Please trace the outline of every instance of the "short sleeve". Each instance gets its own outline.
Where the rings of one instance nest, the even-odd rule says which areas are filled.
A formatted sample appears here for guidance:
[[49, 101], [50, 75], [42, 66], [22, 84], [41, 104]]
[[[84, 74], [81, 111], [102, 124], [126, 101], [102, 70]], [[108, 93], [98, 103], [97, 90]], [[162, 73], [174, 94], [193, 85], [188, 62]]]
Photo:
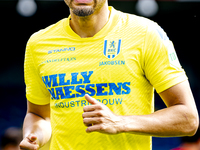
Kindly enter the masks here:
[[169, 39], [163, 29], [155, 23], [153, 23], [149, 25], [146, 35], [144, 50], [144, 68], [145, 76], [154, 87], [158, 93], [159, 93], [173, 86], [186, 80], [187, 80], [187, 77], [184, 70], [182, 68], [180, 64], [174, 48], [173, 44]]
[[50, 94], [46, 88], [43, 82], [41, 77], [40, 76], [38, 69], [37, 69], [35, 64], [36, 60], [34, 59], [32, 51], [34, 50], [32, 49], [31, 48], [31, 44], [30, 39], [27, 44], [26, 49], [24, 65], [24, 72], [26, 88], [26, 94], [27, 100], [35, 104], [40, 105], [44, 105], [50, 103]]

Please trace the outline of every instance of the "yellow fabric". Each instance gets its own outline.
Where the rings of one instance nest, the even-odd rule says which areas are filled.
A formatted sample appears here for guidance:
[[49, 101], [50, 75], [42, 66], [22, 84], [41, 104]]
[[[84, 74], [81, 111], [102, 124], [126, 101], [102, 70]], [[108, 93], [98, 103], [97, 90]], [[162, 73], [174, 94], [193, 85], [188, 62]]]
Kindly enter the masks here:
[[154, 87], [159, 93], [187, 79], [186, 75], [180, 65], [172, 44], [162, 29], [155, 23], [147, 19], [133, 15], [126, 14], [109, 7], [111, 14], [108, 23], [94, 37], [86, 38], [81, 38], [69, 27], [69, 18], [64, 19], [53, 25], [32, 35], [27, 45], [25, 60], [25, 76], [27, 99], [34, 104], [42, 105], [50, 103], [51, 107], [51, 119], [52, 129], [51, 150], [62, 150], [66, 149], [75, 150], [107, 150], [125, 149], [128, 150], [150, 150], [152, 144], [150, 136], [142, 136], [129, 133], [125, 133], [114, 135], [109, 135], [98, 133], [87, 134], [85, 131], [86, 128], [83, 123], [82, 117], [83, 107], [88, 104], [84, 97], [85, 93], [89, 94], [106, 105], [115, 113], [119, 115], [143, 115], [152, 113], [154, 110], [154, 97], [153, 99]]

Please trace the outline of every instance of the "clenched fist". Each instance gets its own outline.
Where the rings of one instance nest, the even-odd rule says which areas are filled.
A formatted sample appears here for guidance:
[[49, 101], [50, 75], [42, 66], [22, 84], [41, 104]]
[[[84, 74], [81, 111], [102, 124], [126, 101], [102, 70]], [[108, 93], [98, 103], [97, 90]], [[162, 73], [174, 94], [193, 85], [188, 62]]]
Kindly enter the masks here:
[[123, 125], [122, 117], [115, 114], [106, 106], [95, 99], [89, 96], [90, 95], [85, 95], [86, 100], [93, 105], [85, 106], [83, 109], [84, 113], [82, 115], [84, 124], [87, 126], [86, 132], [90, 133], [91, 132], [98, 132], [112, 134], [116, 134], [120, 132]]
[[22, 140], [19, 146], [20, 146], [20, 150], [39, 150], [39, 140], [38, 140], [36, 135], [32, 134], [30, 134]]

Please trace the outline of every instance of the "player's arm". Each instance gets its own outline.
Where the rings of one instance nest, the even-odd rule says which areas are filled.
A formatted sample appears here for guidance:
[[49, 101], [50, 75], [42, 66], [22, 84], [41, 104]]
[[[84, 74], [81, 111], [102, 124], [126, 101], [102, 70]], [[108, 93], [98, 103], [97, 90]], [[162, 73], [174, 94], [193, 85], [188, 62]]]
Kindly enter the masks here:
[[27, 113], [24, 120], [23, 129], [23, 138], [24, 138], [20, 144], [20, 149], [33, 150], [35, 150], [42, 146], [49, 141], [49, 140], [51, 136], [51, 132], [50, 115], [50, 104], [44, 105], [37, 105], [32, 103], [28, 101], [27, 104], [28, 106]]
[[159, 94], [167, 106], [167, 108], [160, 110], [148, 115], [132, 116], [119, 116], [110, 111], [107, 107], [94, 99], [88, 96], [86, 98], [92, 105], [84, 107], [83, 120], [84, 124], [89, 127], [85, 130], [88, 132], [91, 132], [114, 133], [114, 134], [123, 132], [127, 132], [137, 134], [149, 135], [154, 136], [163, 136], [167, 137], [172, 136], [189, 136], [194, 135], [198, 127], [199, 123], [198, 115], [196, 107], [193, 96], [191, 92], [190, 87], [188, 81], [185, 81], [172, 87]]

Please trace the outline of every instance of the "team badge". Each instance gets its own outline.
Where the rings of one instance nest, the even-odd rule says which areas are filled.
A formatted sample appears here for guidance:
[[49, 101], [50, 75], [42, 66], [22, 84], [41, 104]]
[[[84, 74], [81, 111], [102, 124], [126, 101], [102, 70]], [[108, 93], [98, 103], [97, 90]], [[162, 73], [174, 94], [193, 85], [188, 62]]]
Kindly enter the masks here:
[[121, 39], [117, 39], [119, 40], [105, 40], [104, 43], [104, 50], [103, 52], [106, 57], [110, 59], [112, 59], [116, 57], [120, 52], [121, 48]]

